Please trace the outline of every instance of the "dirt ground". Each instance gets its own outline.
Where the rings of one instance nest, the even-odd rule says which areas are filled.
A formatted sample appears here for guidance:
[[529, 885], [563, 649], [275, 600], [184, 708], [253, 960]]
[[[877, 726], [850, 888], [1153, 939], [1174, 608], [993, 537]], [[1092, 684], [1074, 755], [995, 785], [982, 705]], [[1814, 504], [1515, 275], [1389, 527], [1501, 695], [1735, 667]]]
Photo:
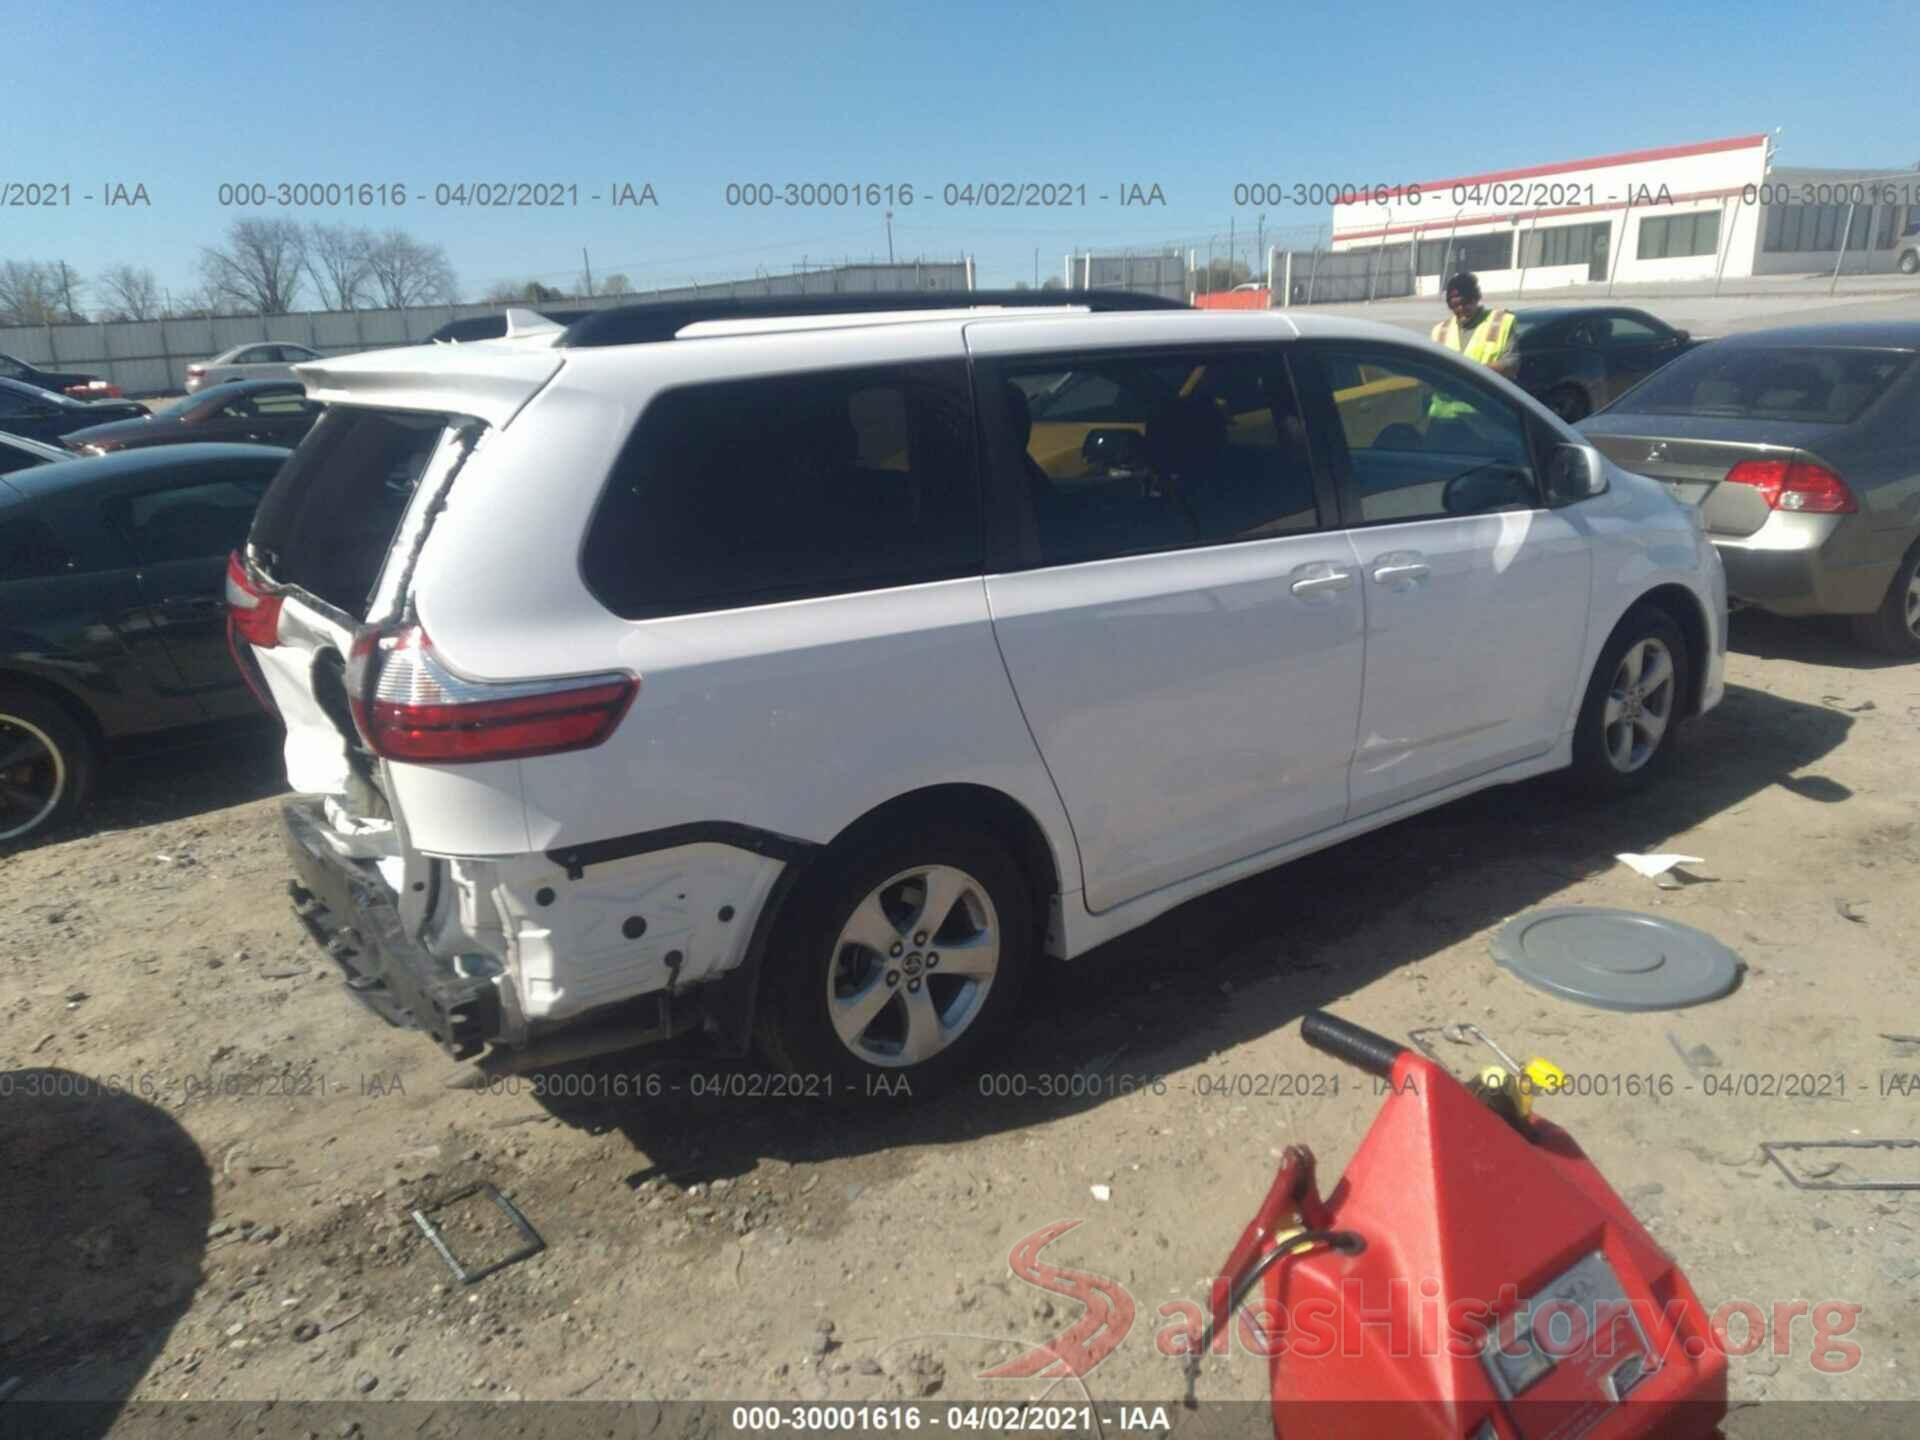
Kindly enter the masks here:
[[[1740, 615], [1725, 705], [1689, 731], [1672, 781], [1633, 803], [1584, 810], [1541, 783], [1478, 796], [1195, 902], [1059, 974], [991, 1075], [934, 1104], [842, 1107], [785, 1099], [696, 1095], [715, 1066], [645, 1070], [634, 1056], [572, 1072], [588, 1098], [536, 1097], [529, 1079], [480, 1093], [447, 1086], [464, 1068], [358, 1008], [289, 912], [276, 818], [280, 782], [275, 740], [122, 767], [86, 830], [0, 862], [0, 950], [11, 964], [0, 1019], [1, 1381], [21, 1379], [13, 1398], [261, 1399], [768, 1398], [1078, 1399], [1073, 1382], [981, 1376], [1079, 1320], [1083, 1302], [1027, 1283], [1009, 1268], [1016, 1241], [1070, 1220], [1043, 1258], [1123, 1286], [1137, 1312], [1128, 1337], [1086, 1380], [1094, 1396], [1171, 1404], [1183, 1392], [1180, 1365], [1155, 1346], [1167, 1302], [1199, 1302], [1291, 1141], [1312, 1145], [1330, 1187], [1381, 1102], [1372, 1086], [1301, 1045], [1296, 1019], [1318, 1005], [1386, 1034], [1468, 1019], [1522, 1057], [1538, 1053], [1614, 1092], [1542, 1099], [1680, 1262], [1706, 1304], [1822, 1304], [1729, 1365], [1736, 1399], [1920, 1399], [1913, 1348], [1920, 1206], [1911, 1193], [1800, 1191], [1760, 1155], [1760, 1142], [1920, 1134], [1920, 1040], [1917, 981], [1920, 670], [1864, 656], [1835, 627]], [[1528, 989], [1490, 959], [1489, 937], [1518, 911], [1562, 903], [1636, 908], [1704, 927], [1745, 958], [1743, 983], [1725, 1000], [1681, 1012], [1630, 1015], [1580, 1007]], [[456, 1282], [407, 1212], [483, 1179], [510, 1195], [545, 1239], [545, 1252], [467, 1287]], [[461, 1201], [448, 1224], [454, 1246], [477, 1260], [505, 1253], [513, 1238], [485, 1207]], [[1239, 1351], [1207, 1362], [1204, 1399], [1263, 1397], [1267, 1362]], [[1919, 1153], [1802, 1160], [1814, 1176], [1920, 1179]], [[1681, 851], [1706, 860], [1667, 890], [1613, 860], [1619, 851]], [[1456, 1074], [1491, 1057], [1438, 1041]]]

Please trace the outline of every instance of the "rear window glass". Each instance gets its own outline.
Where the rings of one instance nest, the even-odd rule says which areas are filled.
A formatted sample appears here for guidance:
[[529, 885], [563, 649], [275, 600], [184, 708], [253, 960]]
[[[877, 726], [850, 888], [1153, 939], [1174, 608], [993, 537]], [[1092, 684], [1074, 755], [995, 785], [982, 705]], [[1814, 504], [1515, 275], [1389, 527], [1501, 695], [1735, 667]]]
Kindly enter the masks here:
[[1655, 372], [1612, 408], [1631, 413], [1842, 424], [1851, 422], [1883, 395], [1913, 363], [1913, 352], [1823, 347], [1706, 346]]
[[[255, 557], [273, 580], [294, 586], [361, 619], [396, 532], [423, 471], [449, 428], [461, 424], [460, 417], [437, 413], [330, 406], [286, 464], [261, 503], [250, 537]], [[479, 422], [467, 422], [477, 435]]]
[[689, 613], [980, 574], [982, 555], [980, 501], [973, 461], [971, 412], [964, 365], [933, 364], [872, 371], [844, 371], [692, 386], [665, 392], [648, 407], [617, 464], [589, 531], [582, 561], [585, 581], [605, 605], [625, 618]]

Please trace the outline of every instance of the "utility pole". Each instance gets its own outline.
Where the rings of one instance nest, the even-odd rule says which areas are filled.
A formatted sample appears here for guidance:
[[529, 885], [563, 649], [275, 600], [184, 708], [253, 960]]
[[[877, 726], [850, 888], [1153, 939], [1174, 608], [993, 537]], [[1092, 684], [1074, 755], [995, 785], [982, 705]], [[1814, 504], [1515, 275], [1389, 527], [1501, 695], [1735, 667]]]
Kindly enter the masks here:
[[1236, 245], [1235, 240], [1235, 217], [1230, 215], [1230, 224], [1229, 243], [1227, 261], [1226, 287], [1230, 292], [1235, 282], [1233, 276], [1234, 261]]
[[590, 261], [586, 247], [583, 247], [582, 252], [585, 277], [586, 293], [590, 298], [594, 293]]
[[891, 210], [884, 211], [888, 246], [889, 262], [890, 267], [894, 262], [894, 249], [891, 224], [893, 216]]
[[1038, 290], [1040, 286], [1039, 267], [1039, 257], [1040, 253], [1037, 246], [1034, 251], [1033, 288]]
[[1264, 227], [1265, 213], [1261, 212], [1259, 216], [1257, 234], [1258, 242], [1255, 253], [1265, 257], [1264, 240]]

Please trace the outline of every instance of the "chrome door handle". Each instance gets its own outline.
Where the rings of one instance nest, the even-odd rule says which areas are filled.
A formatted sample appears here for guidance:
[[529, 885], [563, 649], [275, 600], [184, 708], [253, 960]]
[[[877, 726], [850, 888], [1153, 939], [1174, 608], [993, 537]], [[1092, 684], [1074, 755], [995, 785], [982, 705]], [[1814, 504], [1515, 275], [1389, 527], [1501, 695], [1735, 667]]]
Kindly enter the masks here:
[[1431, 569], [1425, 562], [1411, 561], [1383, 564], [1372, 570], [1372, 577], [1377, 583], [1390, 584], [1401, 581], [1414, 582], [1427, 578]]
[[1326, 573], [1295, 580], [1290, 587], [1295, 596], [1310, 596], [1320, 593], [1348, 589], [1354, 580], [1351, 572], [1330, 571]]

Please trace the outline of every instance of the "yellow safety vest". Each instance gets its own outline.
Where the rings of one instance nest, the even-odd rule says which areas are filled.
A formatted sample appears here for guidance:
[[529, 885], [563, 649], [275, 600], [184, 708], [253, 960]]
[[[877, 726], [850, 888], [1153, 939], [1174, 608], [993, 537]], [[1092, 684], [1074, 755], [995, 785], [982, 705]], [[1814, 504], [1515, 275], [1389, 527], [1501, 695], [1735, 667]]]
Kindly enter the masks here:
[[[1462, 352], [1467, 360], [1486, 365], [1504, 353], [1515, 320], [1511, 313], [1494, 308], [1474, 331]], [[1453, 418], [1473, 412], [1472, 405], [1463, 401], [1449, 400], [1436, 396], [1429, 404], [1429, 415], [1433, 418]], [[1459, 325], [1456, 319], [1450, 318], [1437, 329], [1433, 339], [1456, 349], [1461, 347], [1449, 342], [1458, 339]]]

